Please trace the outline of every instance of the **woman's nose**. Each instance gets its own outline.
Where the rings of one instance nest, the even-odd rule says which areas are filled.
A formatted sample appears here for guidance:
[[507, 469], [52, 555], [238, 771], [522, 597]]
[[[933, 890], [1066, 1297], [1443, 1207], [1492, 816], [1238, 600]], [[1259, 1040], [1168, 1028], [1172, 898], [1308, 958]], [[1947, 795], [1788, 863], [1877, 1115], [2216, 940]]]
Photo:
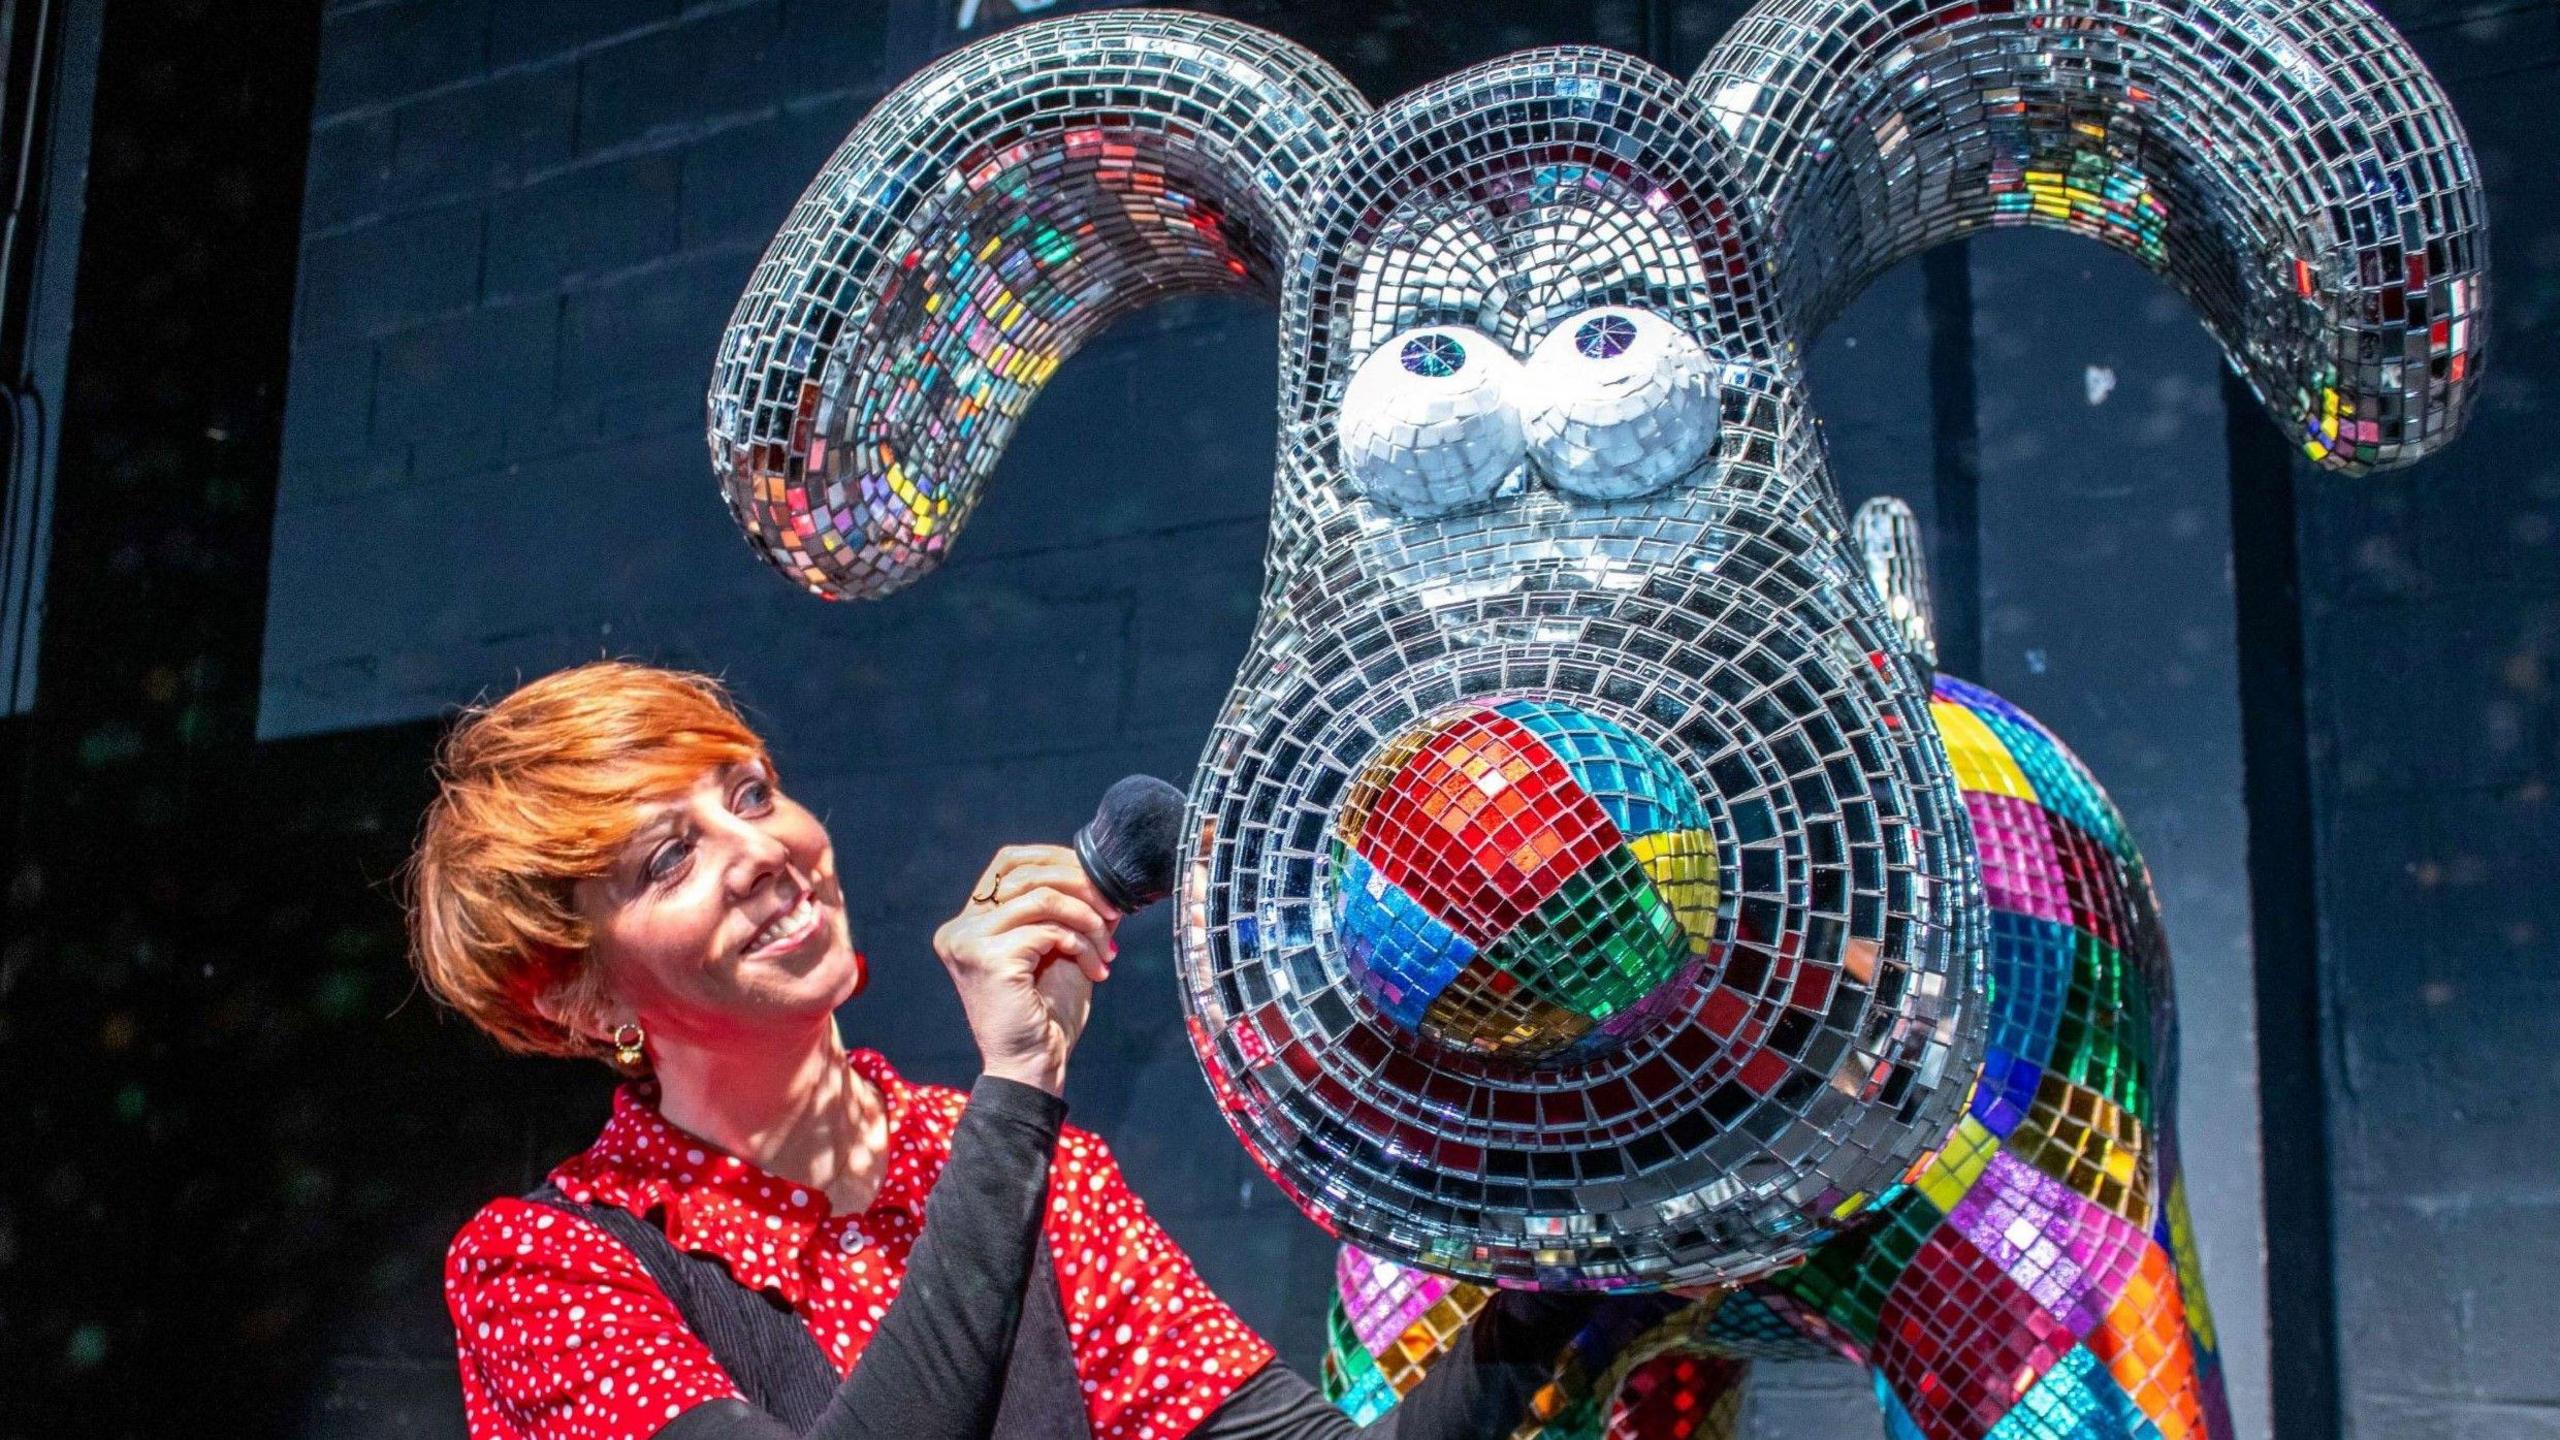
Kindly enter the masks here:
[[724, 812], [720, 825], [731, 847], [727, 869], [730, 891], [741, 896], [752, 893], [771, 874], [791, 871], [792, 852], [790, 846], [759, 819]]

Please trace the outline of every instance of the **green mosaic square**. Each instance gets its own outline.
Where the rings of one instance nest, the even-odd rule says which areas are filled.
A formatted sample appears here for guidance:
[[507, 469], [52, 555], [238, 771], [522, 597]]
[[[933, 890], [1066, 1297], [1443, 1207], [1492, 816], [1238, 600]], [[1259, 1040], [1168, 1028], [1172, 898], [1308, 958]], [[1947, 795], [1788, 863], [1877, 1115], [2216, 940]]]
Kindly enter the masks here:
[[2151, 1036], [2149, 990], [2126, 957], [2094, 936], [2075, 933], [2072, 977], [2047, 1070], [2110, 1100], [2147, 1128], [2152, 1122], [2148, 1064]]
[[1817, 1250], [1807, 1263], [1772, 1278], [1769, 1285], [1822, 1315], [1863, 1346], [1874, 1340], [1882, 1307], [1893, 1286], [1922, 1245], [1947, 1217], [1917, 1189], [1909, 1189], [1876, 1207], [1872, 1227]]
[[1633, 856], [1621, 846], [1587, 864], [1532, 913], [1486, 948], [1483, 958], [1518, 981], [1534, 997], [1560, 1009], [1600, 1022], [1642, 999], [1676, 970], [1688, 954], [1688, 933]]

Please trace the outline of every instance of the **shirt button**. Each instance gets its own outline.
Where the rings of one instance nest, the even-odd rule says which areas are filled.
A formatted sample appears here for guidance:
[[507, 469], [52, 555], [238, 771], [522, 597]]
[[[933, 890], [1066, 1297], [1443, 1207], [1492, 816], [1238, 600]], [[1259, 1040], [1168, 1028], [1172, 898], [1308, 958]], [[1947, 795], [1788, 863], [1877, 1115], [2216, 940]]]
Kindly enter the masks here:
[[860, 1252], [867, 1245], [867, 1238], [859, 1229], [848, 1227], [841, 1233], [838, 1244], [841, 1250], [848, 1254]]

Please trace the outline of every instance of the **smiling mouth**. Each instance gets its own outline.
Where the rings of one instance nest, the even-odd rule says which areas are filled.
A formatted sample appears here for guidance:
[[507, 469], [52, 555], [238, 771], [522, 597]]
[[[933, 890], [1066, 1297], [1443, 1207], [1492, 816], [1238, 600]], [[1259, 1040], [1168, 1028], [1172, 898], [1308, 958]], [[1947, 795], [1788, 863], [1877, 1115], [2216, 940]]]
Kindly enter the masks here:
[[746, 959], [786, 952], [806, 940], [822, 927], [825, 912], [813, 893], [805, 891], [793, 905], [767, 922], [751, 938], [742, 955]]

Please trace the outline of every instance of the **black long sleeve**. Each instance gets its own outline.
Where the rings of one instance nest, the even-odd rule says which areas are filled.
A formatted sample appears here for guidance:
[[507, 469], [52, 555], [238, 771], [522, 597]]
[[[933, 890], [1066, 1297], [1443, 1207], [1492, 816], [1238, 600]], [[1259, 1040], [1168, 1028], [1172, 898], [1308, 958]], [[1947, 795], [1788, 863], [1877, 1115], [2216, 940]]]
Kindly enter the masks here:
[[1275, 1359], [1252, 1377], [1192, 1431], [1192, 1440], [1469, 1440], [1499, 1440], [1526, 1418], [1531, 1400], [1552, 1374], [1555, 1360], [1601, 1303], [1592, 1296], [1499, 1291], [1467, 1326], [1452, 1349], [1391, 1411], [1362, 1427], [1325, 1400], [1307, 1381]]
[[[948, 1160], [934, 1187], [900, 1288], [858, 1363], [806, 1434], [804, 1440], [982, 1440], [994, 1427], [1046, 1199], [1049, 1164], [1065, 1113], [1065, 1102], [1034, 1087], [981, 1075], [955, 1130]], [[761, 1409], [733, 1399], [691, 1408], [657, 1432], [663, 1440], [793, 1440], [793, 1431]]]
[[[1035, 1088], [982, 1076], [972, 1089], [898, 1293], [859, 1362], [809, 1429], [799, 1436], [769, 1413], [738, 1399], [690, 1408], [658, 1432], [659, 1440], [982, 1440], [993, 1432], [1040, 1236], [1050, 1160], [1066, 1110], [1062, 1101]], [[1457, 1345], [1395, 1409], [1366, 1427], [1358, 1426], [1277, 1360], [1252, 1376], [1191, 1433], [1202, 1440], [1495, 1440], [1517, 1426], [1558, 1355], [1593, 1311], [1591, 1297], [1502, 1291], [1469, 1324]], [[1057, 1403], [1080, 1405], [1069, 1375], [1062, 1378]]]

